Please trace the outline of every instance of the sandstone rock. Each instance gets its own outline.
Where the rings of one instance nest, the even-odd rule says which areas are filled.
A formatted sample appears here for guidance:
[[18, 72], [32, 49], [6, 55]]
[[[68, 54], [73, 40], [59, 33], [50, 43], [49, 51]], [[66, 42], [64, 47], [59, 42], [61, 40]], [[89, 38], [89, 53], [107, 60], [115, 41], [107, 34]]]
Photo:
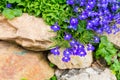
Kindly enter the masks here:
[[25, 50], [21, 48], [16, 45], [1, 41], [0, 42], [0, 80], [22, 80], [20, 79], [24, 78], [28, 80], [47, 80], [54, 75], [54, 70], [50, 68], [44, 55], [40, 53], [43, 53], [41, 52], [33, 52]]
[[56, 35], [54, 33], [50, 32], [51, 28], [50, 30], [50, 26], [46, 25], [42, 18], [37, 18], [33, 16], [27, 15], [29, 14], [24, 13], [21, 17], [14, 18], [13, 20], [8, 20], [3, 17], [4, 16], [0, 16], [0, 40], [3, 40], [15, 42], [24, 47], [27, 49], [37, 51], [42, 51], [50, 49], [48, 48], [54, 43], [49, 39], [52, 38]]
[[48, 55], [48, 59], [60, 69], [67, 69], [78, 68], [82, 68], [89, 67], [91, 64], [93, 60], [92, 56], [92, 52], [90, 51], [86, 53], [88, 54], [84, 57], [75, 56], [71, 56], [71, 60], [68, 62], [63, 62], [62, 60], [63, 54], [62, 54], [64, 49], [60, 49], [60, 55], [58, 56], [54, 56], [56, 55], [50, 54]]
[[64, 70], [56, 70], [56, 72], [55, 73], [58, 79], [59, 80], [117, 80], [115, 76], [115, 74], [114, 76], [110, 70], [106, 68], [105, 70], [95, 70], [94, 68], [90, 67], [88, 68], [82, 69], [78, 69]]
[[[115, 34], [103, 34], [106, 35], [109, 41], [113, 43], [116, 47], [120, 48], [120, 39], [119, 41], [120, 37], [120, 32], [119, 32]], [[120, 25], [116, 25], [119, 27], [120, 29]]]

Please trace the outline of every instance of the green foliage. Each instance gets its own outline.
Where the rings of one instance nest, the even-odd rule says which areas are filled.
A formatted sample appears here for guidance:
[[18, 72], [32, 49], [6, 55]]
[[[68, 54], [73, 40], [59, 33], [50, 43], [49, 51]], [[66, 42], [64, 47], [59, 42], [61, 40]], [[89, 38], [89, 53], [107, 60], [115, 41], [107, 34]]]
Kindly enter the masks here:
[[101, 57], [105, 57], [103, 58], [107, 61], [108, 65], [111, 65], [112, 63], [112, 61], [111, 61], [114, 56], [116, 56], [117, 49], [114, 47], [112, 43], [108, 41], [106, 36], [102, 36], [101, 39], [101, 41], [98, 48], [96, 52], [96, 56], [97, 58]]
[[120, 63], [119, 59], [120, 57], [120, 53], [117, 53], [118, 50], [116, 49], [112, 43], [108, 41], [106, 36], [102, 36], [101, 39], [101, 41], [98, 48], [95, 53], [95, 56], [97, 59], [101, 57], [105, 59], [107, 63], [108, 66], [109, 64], [110, 68], [114, 74], [116, 74], [118, 80], [120, 80]]
[[72, 37], [76, 40], [84, 44], [91, 43], [92, 40], [95, 35], [95, 33], [94, 32], [90, 30], [86, 30], [86, 21], [79, 21], [79, 24], [76, 31], [75, 30], [71, 30], [65, 27], [69, 26], [65, 23], [64, 24], [61, 28], [63, 28], [61, 30], [57, 32], [57, 36], [52, 40], [56, 43], [55, 47], [56, 45], [61, 47], [66, 48], [70, 47], [69, 42], [65, 40], [64, 39], [64, 33], [66, 32], [72, 34]]
[[2, 0], [0, 0], [0, 14], [2, 12], [5, 7], [6, 1]]
[[19, 9], [13, 9], [5, 8], [2, 13], [5, 17], [9, 19], [13, 19], [15, 17], [21, 16], [22, 15], [22, 11]]
[[54, 68], [56, 66], [54, 64], [50, 62], [49, 65], [50, 67]]
[[54, 76], [49, 79], [51, 80], [57, 80], [57, 78], [54, 74]]
[[20, 0], [5, 0], [9, 2], [7, 3], [16, 3], [14, 2], [18, 3], [22, 1]]
[[71, 12], [72, 12], [70, 6], [69, 8], [67, 4], [66, 6], [66, 0], [23, 0], [17, 4], [17, 7], [21, 8], [23, 12], [26, 12], [35, 16], [37, 16], [42, 17], [49, 25], [53, 25], [56, 21], [59, 23], [60, 26], [62, 24], [63, 26], [63, 21], [71, 15], [70, 11]]
[[[22, 15], [22, 10], [17, 8], [15, 4], [21, 2], [21, 0], [1, 0], [0, 3], [0, 13], [2, 13], [5, 17], [9, 19], [14, 19], [12, 18], [17, 17]], [[8, 3], [12, 3], [12, 8], [6, 8], [6, 6]], [[13, 5], [13, 3], [14, 3], [14, 4]]]
[[[70, 7], [66, 5], [66, 4], [65, 0], [59, 0], [62, 2], [60, 2], [57, 0], [47, 1], [49, 0], [43, 0], [45, 1], [41, 4], [42, 8], [41, 10], [42, 12], [42, 16], [46, 22], [50, 25], [52, 25], [56, 22], [59, 22], [57, 23], [61, 26], [64, 26], [62, 25], [66, 22], [63, 22], [70, 17], [71, 15], [72, 17], [72, 12]], [[49, 4], [46, 4], [47, 3]]]

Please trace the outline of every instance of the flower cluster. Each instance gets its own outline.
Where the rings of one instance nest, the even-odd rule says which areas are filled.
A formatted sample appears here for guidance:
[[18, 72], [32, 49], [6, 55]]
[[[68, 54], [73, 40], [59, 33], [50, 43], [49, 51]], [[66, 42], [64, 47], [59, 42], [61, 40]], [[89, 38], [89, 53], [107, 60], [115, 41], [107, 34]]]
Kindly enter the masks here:
[[[63, 38], [65, 38], [63, 39], [69, 42], [70, 47], [65, 49], [63, 52], [63, 56], [62, 61], [67, 62], [68, 62], [72, 59], [71, 58], [70, 56], [74, 55], [72, 56], [78, 56], [82, 57], [86, 56], [87, 53], [86, 52], [85, 48], [83, 44], [74, 39], [70, 33], [66, 33], [66, 31]], [[70, 22], [70, 26], [68, 26], [68, 29], [71, 29], [76, 30], [77, 28], [78, 23], [78, 19], [76, 18], [74, 18], [72, 17], [69, 22]], [[52, 49], [51, 48], [51, 53], [55, 55], [59, 55], [60, 53], [58, 45], [57, 47], [56, 47]], [[55, 32], [59, 31], [60, 30], [60, 26], [56, 23], [55, 24], [51, 26], [51, 29]], [[90, 50], [94, 51], [93, 50], [95, 49], [93, 45], [92, 47], [92, 44], [88, 44], [87, 47], [88, 52]], [[99, 41], [99, 37], [94, 37], [95, 44], [96, 43], [100, 42]]]
[[[66, 3], [71, 6], [73, 7], [73, 12], [75, 13], [75, 17], [71, 16], [70, 20], [69, 21], [68, 20], [69, 24], [67, 28], [69, 30], [73, 30], [77, 32], [79, 23], [79, 21], [85, 20], [87, 22], [86, 26], [86, 30], [91, 30], [96, 32], [100, 34], [103, 34], [101, 33], [105, 32], [109, 34], [113, 32], [111, 31], [115, 31], [112, 33], [116, 34], [120, 30], [116, 25], [115, 23], [119, 23], [120, 21], [119, 16], [120, 18], [120, 13], [117, 12], [117, 11], [120, 7], [120, 2], [119, 2], [116, 0], [67, 0]], [[74, 34], [64, 31], [64, 37], [63, 35], [64, 40], [68, 41], [70, 46], [70, 47], [65, 49], [63, 52], [63, 56], [62, 61], [67, 62], [71, 60], [71, 55], [83, 57], [86, 56], [88, 50], [94, 51], [95, 49], [95, 48], [92, 44], [88, 43], [87, 45], [87, 49], [85, 49], [84, 45], [74, 38], [73, 37]], [[60, 26], [57, 24], [53, 25], [52, 24], [51, 29], [55, 32], [61, 30]], [[51, 53], [55, 54], [53, 55], [58, 55], [60, 54], [59, 47], [58, 47], [51, 49]], [[100, 41], [99, 37], [98, 36], [94, 36], [93, 39], [94, 43], [99, 43]], [[82, 10], [79, 9], [83, 8], [82, 9]]]
[[[78, 15], [78, 19], [82, 20], [86, 20], [87, 21], [87, 25], [86, 29], [95, 31], [96, 32], [102, 34], [104, 32], [108, 33], [109, 34], [113, 32], [115, 35], [119, 30], [120, 32], [120, 30], [116, 25], [115, 23], [120, 23], [120, 13], [117, 13], [117, 12], [120, 7], [120, 2], [117, 0], [67, 0], [67, 4], [71, 5], [74, 9], [72, 10]], [[83, 10], [82, 12], [79, 12], [79, 8], [81, 8], [82, 6]]]
[[[71, 39], [70, 43], [69, 41], [70, 47], [65, 49], [63, 52], [63, 56], [62, 61], [67, 62], [69, 62], [71, 58], [69, 57], [73, 55], [74, 56], [78, 56], [82, 57], [86, 56], [87, 53], [86, 52], [84, 45], [73, 39], [72, 41]], [[54, 47], [51, 51], [51, 53], [55, 55], [59, 55], [60, 53], [59, 49], [57, 46], [55, 49]], [[90, 43], [89, 45], [88, 43], [87, 48], [88, 51], [91, 50], [93, 51], [95, 49], [94, 46], [93, 47]], [[69, 39], [69, 38], [68, 37], [68, 39]]]
[[[64, 40], [68, 41], [70, 46], [70, 47], [65, 49], [63, 52], [63, 56], [62, 61], [67, 62], [69, 62], [71, 59], [72, 54], [74, 56], [78, 56], [82, 57], [86, 56], [87, 53], [86, 52], [85, 48], [83, 44], [74, 39], [70, 33], [66, 33], [66, 31], [64, 35]], [[75, 18], [71, 18], [70, 21], [70, 25], [73, 27], [70, 27], [72, 28], [68, 27], [68, 30], [69, 28], [75, 30], [78, 29], [76, 27], [78, 24], [78, 20]], [[55, 55], [59, 55], [60, 54], [59, 47], [54, 47], [56, 48], [51, 49], [51, 53]], [[55, 24], [51, 26], [51, 29], [55, 32], [56, 32], [60, 30], [60, 26], [57, 24]], [[93, 50], [95, 49], [93, 45], [92, 47], [92, 44], [88, 44], [87, 47], [88, 52], [90, 50], [94, 51]], [[99, 42], [99, 37], [95, 36], [97, 37], [94, 37], [94, 42], [97, 43]]]

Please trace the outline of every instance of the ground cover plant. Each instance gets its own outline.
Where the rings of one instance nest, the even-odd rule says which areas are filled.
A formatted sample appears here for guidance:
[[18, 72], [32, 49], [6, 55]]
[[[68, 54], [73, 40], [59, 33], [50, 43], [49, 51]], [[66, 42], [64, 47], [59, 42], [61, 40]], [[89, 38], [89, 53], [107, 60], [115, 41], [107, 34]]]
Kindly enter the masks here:
[[[83, 57], [87, 54], [85, 50], [85, 47], [87, 47], [87, 51], [92, 50], [96, 59], [103, 58], [106, 60], [107, 64], [115, 75], [116, 74], [118, 80], [120, 80], [120, 67], [119, 56], [120, 58], [119, 49], [115, 48], [113, 44], [109, 42], [105, 36], [100, 36], [104, 33], [111, 34], [115, 34], [120, 31], [120, 29], [115, 25], [120, 23], [120, 12], [119, 14], [120, 8], [120, 1], [118, 0], [0, 0], [0, 13], [4, 15], [6, 18], [11, 19], [22, 15], [22, 13], [28, 13], [37, 17], [42, 17], [48, 25], [50, 25], [52, 31], [56, 32], [57, 36], [56, 37], [52, 39], [56, 44], [52, 46], [55, 47], [50, 52], [56, 56], [59, 56], [60, 52], [59, 53], [59, 48], [64, 47], [65, 49], [63, 53], [64, 56], [61, 61], [68, 62], [71, 60], [71, 55]], [[56, 80], [55, 76], [50, 80]]]

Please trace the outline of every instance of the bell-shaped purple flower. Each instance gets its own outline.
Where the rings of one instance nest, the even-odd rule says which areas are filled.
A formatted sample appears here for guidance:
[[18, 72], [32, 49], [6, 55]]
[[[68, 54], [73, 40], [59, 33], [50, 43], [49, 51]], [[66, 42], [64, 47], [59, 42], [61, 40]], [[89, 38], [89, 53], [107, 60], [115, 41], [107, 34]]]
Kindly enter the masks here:
[[51, 26], [51, 29], [55, 32], [60, 30], [60, 26], [57, 24], [55, 24]]
[[8, 8], [11, 8], [12, 6], [13, 5], [9, 3], [5, 6]]
[[55, 55], [59, 55], [60, 54], [59, 49], [58, 47], [51, 49], [51, 51], [50, 52]]
[[71, 58], [69, 57], [64, 56], [62, 59], [63, 62], [69, 62]]
[[68, 33], [65, 33], [64, 40], [70, 40], [72, 37], [72, 35]]
[[73, 5], [74, 4], [74, 0], [66, 0], [66, 3], [69, 5]]
[[70, 19], [70, 25], [75, 26], [79, 25], [78, 24], [78, 19], [73, 17]]
[[87, 46], [87, 50], [90, 51], [90, 50], [93, 51], [95, 50], [95, 48], [92, 44], [88, 44]]
[[100, 38], [98, 36], [94, 36], [94, 41], [95, 43], [99, 43], [100, 42]]

